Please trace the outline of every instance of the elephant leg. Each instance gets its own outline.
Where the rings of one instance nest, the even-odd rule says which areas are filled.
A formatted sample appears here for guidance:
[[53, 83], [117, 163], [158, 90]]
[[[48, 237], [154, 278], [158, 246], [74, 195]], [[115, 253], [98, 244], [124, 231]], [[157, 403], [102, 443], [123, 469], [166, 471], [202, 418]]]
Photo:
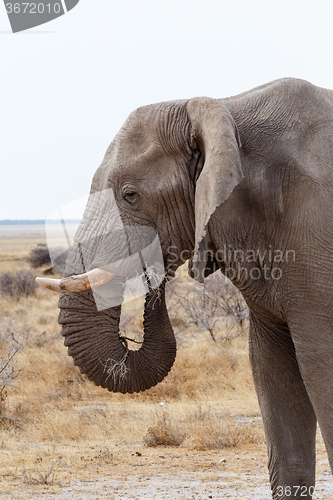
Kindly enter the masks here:
[[294, 345], [287, 325], [273, 320], [267, 320], [263, 321], [251, 315], [249, 344], [251, 367], [264, 425], [268, 455], [268, 465], [273, 498], [281, 500], [288, 499], [311, 499], [315, 483], [315, 453], [316, 417], [301, 376], [296, 357]]
[[324, 311], [320, 311], [318, 306], [316, 311], [310, 308], [303, 314], [293, 315], [289, 322], [291, 334], [295, 346], [296, 354], [302, 377], [317, 418], [321, 431], [327, 452], [332, 474], [333, 472], [333, 322], [328, 315], [332, 307], [327, 307]]

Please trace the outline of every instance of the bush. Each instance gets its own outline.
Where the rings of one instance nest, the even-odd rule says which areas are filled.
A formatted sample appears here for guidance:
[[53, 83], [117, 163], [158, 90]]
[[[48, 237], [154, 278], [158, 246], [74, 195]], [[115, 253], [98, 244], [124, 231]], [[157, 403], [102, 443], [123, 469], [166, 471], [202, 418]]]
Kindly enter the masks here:
[[33, 249], [32, 249], [28, 258], [27, 259], [32, 268], [37, 268], [42, 266], [46, 264], [49, 265], [51, 264], [51, 261], [48, 248], [46, 247], [38, 247]]
[[54, 470], [55, 465], [53, 465], [45, 470], [45, 469], [36, 470], [32, 471], [28, 471], [25, 469], [23, 469], [22, 474], [22, 478], [24, 483], [28, 485], [51, 485], [55, 484], [56, 473]]
[[11, 273], [4, 273], [0, 275], [0, 293], [6, 296], [9, 296], [18, 299], [32, 295], [34, 295], [37, 289], [37, 285], [34, 274], [31, 271], [21, 270], [20, 271]]
[[143, 441], [148, 447], [169, 446], [181, 446], [199, 450], [232, 448], [239, 447], [250, 444], [256, 444], [263, 441], [263, 436], [262, 427], [251, 420], [246, 423], [237, 423], [237, 419], [223, 416], [220, 414], [213, 413], [209, 410], [203, 412], [199, 406], [198, 410], [191, 414], [178, 414], [177, 417], [168, 412], [164, 412], [156, 416], [155, 424], [149, 427]]
[[147, 446], [151, 447], [164, 446], [180, 446], [185, 438], [185, 433], [179, 429], [178, 423], [173, 422], [164, 414], [158, 416], [155, 424], [147, 429], [147, 433], [144, 438], [144, 442]]
[[4, 415], [4, 405], [8, 392], [8, 388], [12, 386], [14, 379], [18, 377], [20, 371], [16, 369], [17, 355], [22, 349], [22, 339], [16, 340], [10, 328], [7, 328], [4, 332], [0, 331], [0, 426], [5, 425], [9, 423], [9, 418]]
[[203, 284], [185, 279], [172, 280], [168, 283], [167, 290], [167, 299], [168, 307], [177, 338], [180, 339], [179, 333], [189, 330], [208, 331], [213, 341], [222, 340], [230, 340], [240, 335], [247, 330], [248, 308], [241, 294], [219, 270], [207, 278]]
[[192, 432], [186, 444], [190, 448], [198, 450], [219, 449], [239, 447], [250, 444], [256, 444], [263, 441], [262, 430], [252, 423], [248, 424], [237, 424], [235, 419], [227, 418], [223, 418], [212, 415], [202, 420], [196, 420], [190, 425]]

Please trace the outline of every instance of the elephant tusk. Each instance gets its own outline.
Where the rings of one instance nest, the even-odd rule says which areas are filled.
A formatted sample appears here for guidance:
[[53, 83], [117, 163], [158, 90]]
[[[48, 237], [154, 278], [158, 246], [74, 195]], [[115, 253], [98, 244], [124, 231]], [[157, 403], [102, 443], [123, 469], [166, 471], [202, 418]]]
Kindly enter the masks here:
[[60, 281], [59, 286], [61, 290], [71, 292], [78, 292], [95, 288], [100, 286], [106, 283], [116, 276], [114, 274], [102, 269], [96, 268], [86, 273], [72, 276], [64, 278]]
[[114, 273], [111, 273], [102, 269], [97, 268], [83, 274], [75, 275], [61, 279], [39, 278], [41, 277], [36, 278], [36, 281], [43, 286], [54, 291], [61, 292], [59, 291], [75, 292], [79, 292], [91, 289], [96, 288], [106, 283], [116, 276]]
[[61, 291], [59, 284], [61, 280], [62, 279], [54, 279], [37, 277], [36, 278], [37, 283], [49, 289], [54, 291], [59, 292]]

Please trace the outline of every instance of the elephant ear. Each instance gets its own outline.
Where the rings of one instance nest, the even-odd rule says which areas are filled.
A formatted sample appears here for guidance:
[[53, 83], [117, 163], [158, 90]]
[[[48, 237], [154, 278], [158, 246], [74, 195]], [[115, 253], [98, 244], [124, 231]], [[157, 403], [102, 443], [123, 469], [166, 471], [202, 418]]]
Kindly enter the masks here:
[[203, 282], [205, 276], [214, 270], [211, 259], [207, 262], [208, 254], [207, 229], [209, 221], [216, 210], [229, 196], [243, 177], [239, 149], [241, 145], [237, 127], [230, 113], [223, 103], [219, 100], [205, 97], [190, 99], [187, 104], [188, 116], [192, 125], [192, 139], [193, 147], [200, 150], [204, 158], [203, 167], [196, 182], [195, 193], [195, 245], [194, 254], [191, 265], [190, 276], [198, 281]]

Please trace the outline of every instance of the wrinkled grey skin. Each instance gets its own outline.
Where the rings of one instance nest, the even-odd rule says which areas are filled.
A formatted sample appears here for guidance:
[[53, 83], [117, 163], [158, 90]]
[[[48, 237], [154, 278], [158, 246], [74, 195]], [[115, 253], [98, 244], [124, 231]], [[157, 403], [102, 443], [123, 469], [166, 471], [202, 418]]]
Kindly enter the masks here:
[[[188, 249], [193, 277], [200, 280], [218, 267], [230, 276], [230, 269], [240, 267], [235, 258], [223, 258], [223, 249], [260, 252], [263, 257], [241, 262], [242, 270], [231, 280], [242, 293], [250, 309], [250, 360], [265, 429], [269, 460], [269, 469], [273, 498], [312, 498], [309, 488], [315, 484], [315, 437], [317, 420], [320, 426], [332, 469], [333, 461], [333, 378], [332, 293], [333, 273], [333, 92], [296, 79], [282, 79], [228, 99], [195, 98], [146, 106], [132, 113], [109, 148], [92, 184], [92, 192], [112, 187], [123, 222], [130, 225], [145, 225], [156, 229], [161, 241], [165, 265], [170, 273], [183, 263], [180, 251]], [[60, 318], [68, 344], [76, 344], [86, 321], [91, 322], [90, 335], [98, 335], [99, 326], [80, 294], [63, 294], [60, 300]], [[282, 251], [283, 258], [273, 262], [267, 251]], [[279, 269], [274, 280], [265, 270]], [[180, 256], [175, 264], [170, 248]], [[157, 332], [159, 318], [152, 319]], [[212, 257], [207, 258], [206, 248], [210, 250]], [[291, 486], [292, 496], [288, 494], [287, 486]], [[89, 223], [85, 231], [89, 239]], [[248, 273], [255, 268], [252, 278]]]

